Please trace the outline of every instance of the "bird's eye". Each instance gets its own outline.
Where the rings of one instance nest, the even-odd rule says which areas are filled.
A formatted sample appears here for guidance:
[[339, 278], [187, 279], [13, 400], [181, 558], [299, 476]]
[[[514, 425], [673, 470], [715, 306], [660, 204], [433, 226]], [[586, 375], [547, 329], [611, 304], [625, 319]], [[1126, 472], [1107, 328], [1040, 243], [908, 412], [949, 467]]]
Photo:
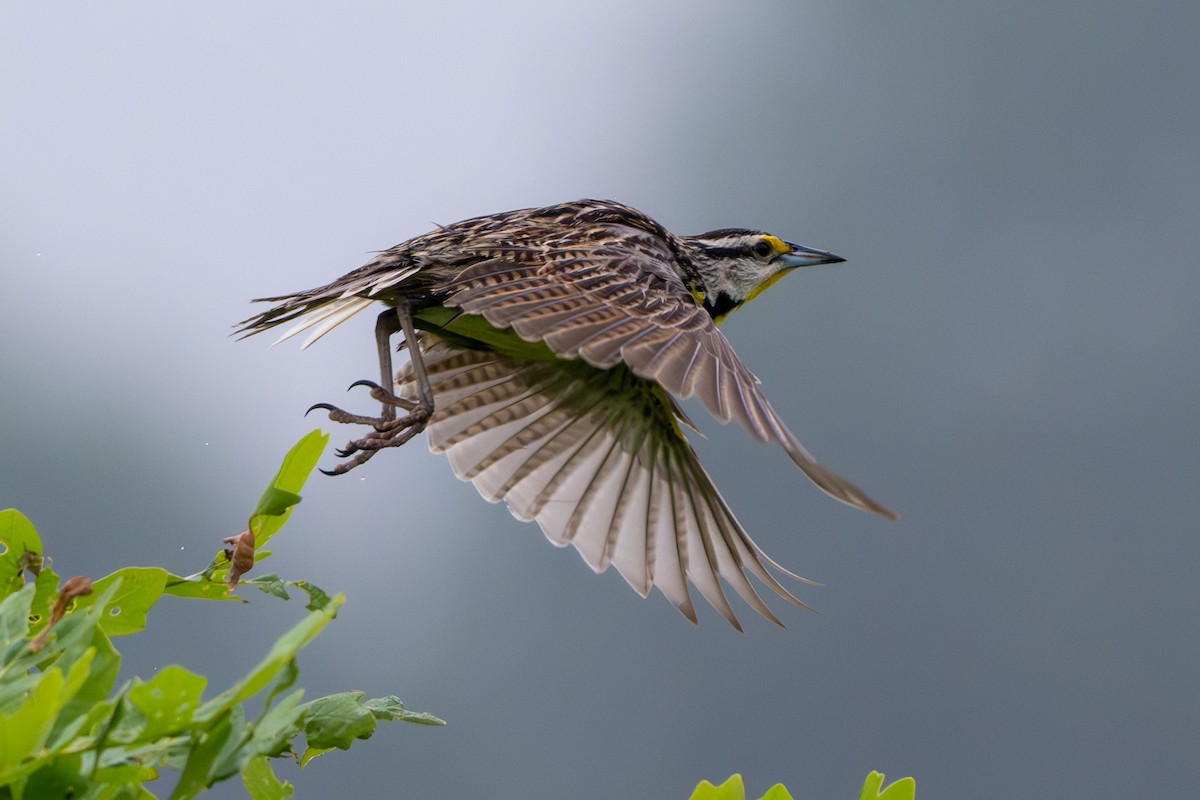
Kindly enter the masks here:
[[774, 253], [774, 249], [766, 240], [761, 240], [753, 246], [752, 251], [754, 255], [760, 258], [768, 258]]

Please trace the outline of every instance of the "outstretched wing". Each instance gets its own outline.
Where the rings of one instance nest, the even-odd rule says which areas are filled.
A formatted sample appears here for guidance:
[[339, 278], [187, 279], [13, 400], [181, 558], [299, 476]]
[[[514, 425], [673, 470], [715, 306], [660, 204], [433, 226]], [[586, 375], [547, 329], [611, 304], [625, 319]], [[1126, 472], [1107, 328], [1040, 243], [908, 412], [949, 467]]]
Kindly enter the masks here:
[[[422, 349], [435, 399], [435, 412], [427, 427], [431, 450], [446, 453], [458, 478], [471, 481], [489, 502], [506, 501], [516, 518], [536, 521], [555, 546], [573, 545], [593, 570], [601, 573], [611, 564], [642, 597], [655, 585], [694, 623], [697, 618], [686, 586], [689, 580], [734, 627], [741, 628], [719, 584], [722, 578], [761, 615], [781, 625], [745, 577], [747, 570], [784, 599], [803, 605], [774, 578], [764, 563], [800, 581], [765, 555], [737, 522], [679, 429], [674, 403], [660, 388], [622, 368], [605, 371], [582, 361], [537, 361], [512, 358], [489, 351], [455, 349], [430, 334], [422, 334]], [[416, 390], [409, 365], [397, 377], [397, 392], [414, 398]]]
[[893, 519], [895, 514], [848, 481], [819, 464], [790, 431], [760, 391], [758, 379], [744, 365], [703, 307], [692, 298], [679, 275], [666, 265], [676, 261], [666, 242], [639, 229], [617, 230], [598, 244], [588, 241], [567, 241], [538, 258], [498, 257], [477, 261], [439, 288], [449, 294], [445, 304], [482, 317], [498, 328], [510, 327], [526, 341], [542, 341], [563, 358], [578, 358], [603, 370], [624, 363], [639, 377], [654, 381], [679, 398], [697, 396], [722, 423], [735, 419], [760, 441], [778, 443], [817, 486], [840, 501]]

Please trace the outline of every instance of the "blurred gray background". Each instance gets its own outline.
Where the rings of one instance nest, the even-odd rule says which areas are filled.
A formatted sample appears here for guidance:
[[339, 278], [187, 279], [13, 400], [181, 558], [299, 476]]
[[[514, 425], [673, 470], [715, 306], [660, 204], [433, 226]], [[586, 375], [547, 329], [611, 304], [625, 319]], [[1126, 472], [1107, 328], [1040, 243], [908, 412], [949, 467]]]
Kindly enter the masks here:
[[[370, 317], [355, 320], [308, 350], [228, 338], [231, 324], [253, 313], [249, 299], [323, 284], [437, 222], [584, 197], [613, 197], [641, 208], [680, 234], [742, 224], [845, 255], [850, 263], [796, 273], [729, 321], [725, 330], [795, 432], [822, 459], [903, 513], [894, 525], [840, 506], [810, 486], [783, 455], [694, 411], [709, 438], [696, 445], [733, 509], [769, 555], [825, 586], [800, 590], [817, 614], [774, 603], [789, 627], [781, 631], [738, 605], [749, 632], [738, 635], [707, 607], [693, 628], [658, 593], [643, 601], [613, 572], [601, 576], [453, 478], [447, 463], [415, 443], [339, 480], [315, 476], [267, 568], [350, 596], [343, 613], [299, 659], [309, 697], [353, 687], [444, 716], [446, 729], [386, 726], [370, 741], [283, 772], [308, 797], [686, 798], [697, 780], [743, 772], [752, 798], [779, 780], [801, 798], [852, 798], [869, 769], [916, 777], [920, 798], [1185, 796], [1198, 748], [1200, 441], [1200, 276], [1200, 6], [1194, 2], [851, 3], [421, 3], [417, 4], [5, 4], [0, 15], [0, 506], [17, 506], [37, 524], [60, 573], [97, 576], [133, 562], [192, 573], [237, 530], [288, 446], [318, 424], [340, 444], [353, 432], [301, 414], [317, 400], [370, 406], [344, 387], [375, 372]], [[164, 601], [151, 615], [151, 634], [122, 641], [129, 676], [176, 662], [211, 675], [213, 692], [252, 665], [303, 609], [253, 592], [248, 605]], [[213, 796], [244, 796], [235, 782]]]

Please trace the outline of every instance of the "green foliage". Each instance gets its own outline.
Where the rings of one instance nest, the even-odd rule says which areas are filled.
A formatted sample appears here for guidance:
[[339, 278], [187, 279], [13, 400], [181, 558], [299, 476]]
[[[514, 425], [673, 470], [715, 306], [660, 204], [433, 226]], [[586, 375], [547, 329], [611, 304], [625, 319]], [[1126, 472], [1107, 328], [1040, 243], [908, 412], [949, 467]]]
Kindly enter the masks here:
[[[215, 783], [239, 774], [253, 800], [279, 800], [293, 796], [291, 786], [276, 779], [268, 759], [290, 756], [304, 764], [317, 755], [371, 736], [380, 721], [401, 721], [429, 725], [445, 724], [431, 715], [408, 711], [395, 696], [364, 701], [362, 693], [346, 692], [303, 703], [303, 690], [293, 688], [298, 676], [295, 655], [332, 620], [345, 600], [303, 581], [285, 581], [271, 574], [246, 582], [268, 594], [287, 599], [289, 587], [303, 590], [308, 598], [307, 614], [278, 640], [249, 672], [227, 689], [205, 700], [207, 679], [175, 664], [164, 667], [148, 682], [136, 678], [116, 687], [121, 658], [110, 638], [138, 633], [147, 626], [147, 614], [163, 595], [212, 600], [233, 598], [229, 551], [219, 553], [205, 570], [184, 578], [158, 568], [127, 567], [93, 582], [81, 577], [61, 582], [43, 555], [42, 543], [33, 525], [15, 509], [0, 511], [0, 800], [63, 797], [128, 800], [156, 797], [146, 786], [168, 768], [180, 773], [171, 800], [194, 797]], [[241, 542], [251, 566], [270, 554], [257, 549], [279, 531], [300, 499], [299, 492], [329, 439], [314, 430], [292, 448], [251, 515]], [[245, 702], [262, 695], [261, 712], [254, 720], [246, 716]]]
[[[910, 777], [902, 778], [880, 791], [884, 778], [883, 774], [873, 771], [868, 776], [860, 792], [858, 800], [913, 800], [915, 793], [915, 780]], [[690, 800], [745, 800], [745, 787], [740, 774], [734, 774], [721, 785], [715, 786], [707, 781], [702, 781], [692, 794]], [[792, 800], [792, 795], [780, 784], [775, 784], [758, 800]]]
[[881, 791], [884, 775], [878, 772], [873, 771], [868, 776], [860, 793], [859, 800], [913, 800], [915, 793], [915, 780], [911, 777], [906, 777], [896, 781]]
[[[43, 556], [42, 542], [31, 522], [14, 509], [0, 511], [0, 800], [70, 797], [82, 800], [154, 800], [146, 784], [158, 780], [163, 769], [179, 772], [170, 800], [186, 800], [239, 773], [251, 800], [284, 800], [293, 797], [293, 786], [276, 778], [269, 759], [290, 756], [303, 766], [317, 756], [370, 737], [380, 722], [400, 721], [424, 725], [445, 725], [437, 716], [407, 710], [396, 696], [365, 700], [362, 692], [343, 692], [303, 703], [295, 657], [334, 618], [345, 600], [304, 581], [289, 581], [271, 573], [241, 582], [240, 575], [271, 555], [260, 548], [278, 533], [301, 498], [299, 493], [327, 444], [328, 436], [313, 430], [291, 449], [249, 518], [246, 532], [226, 540], [230, 547], [218, 553], [203, 571], [184, 577], [153, 567], [126, 567], [93, 582], [79, 576], [62, 582]], [[205, 700], [208, 679], [177, 665], [167, 665], [148, 681], [136, 678], [116, 687], [121, 658], [110, 639], [144, 631], [148, 613], [162, 596], [208, 600], [237, 599], [231, 588], [241, 584], [287, 601], [290, 588], [305, 593], [307, 614], [272, 645], [263, 658], [233, 685]], [[872, 771], [864, 784], [858, 800], [914, 800], [915, 782], [907, 777], [882, 788], [884, 775]], [[690, 800], [746, 800], [741, 776], [735, 774], [719, 786], [701, 781]], [[792, 800], [784, 786], [774, 785], [759, 800]], [[245, 701], [262, 696], [261, 711], [254, 720], [246, 716]]]

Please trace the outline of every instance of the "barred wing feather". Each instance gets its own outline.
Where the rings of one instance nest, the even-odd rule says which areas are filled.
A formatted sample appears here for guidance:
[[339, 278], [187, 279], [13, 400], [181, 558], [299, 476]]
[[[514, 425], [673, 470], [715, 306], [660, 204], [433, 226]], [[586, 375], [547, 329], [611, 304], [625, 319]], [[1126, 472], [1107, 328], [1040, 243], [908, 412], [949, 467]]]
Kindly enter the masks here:
[[[446, 453], [458, 478], [472, 481], [485, 499], [506, 502], [517, 518], [536, 521], [555, 546], [573, 545], [596, 573], [614, 566], [636, 592], [645, 597], [655, 585], [694, 623], [697, 617], [686, 586], [688, 581], [734, 626], [741, 629], [720, 585], [722, 579], [759, 613], [780, 625], [746, 577], [747, 570], [785, 600], [803, 605], [768, 572], [767, 565], [793, 577], [765, 555], [736, 521], [676, 424], [676, 408], [660, 388], [622, 368], [607, 372], [580, 361], [525, 361], [490, 352], [453, 349], [430, 334], [423, 334], [422, 347], [435, 398], [435, 413], [427, 428], [431, 450]], [[415, 385], [407, 365], [396, 378], [399, 394], [414, 397]]]
[[704, 308], [693, 299], [677, 274], [660, 266], [674, 257], [667, 251], [650, 258], [643, 249], [667, 246], [642, 239], [637, 248], [612, 241], [587, 251], [573, 250], [561, 258], [524, 259], [494, 258], [475, 263], [441, 288], [450, 294], [445, 304], [482, 317], [498, 328], [510, 327], [526, 341], [544, 341], [553, 351], [567, 359], [579, 358], [597, 368], [606, 369], [624, 363], [638, 376], [658, 383], [679, 398], [698, 396], [710, 412], [723, 423], [735, 419], [759, 441], [779, 443], [799, 468], [822, 490], [844, 503], [891, 518], [896, 515], [850, 482], [818, 463], [787, 427], [761, 392], [758, 379], [745, 366]]

